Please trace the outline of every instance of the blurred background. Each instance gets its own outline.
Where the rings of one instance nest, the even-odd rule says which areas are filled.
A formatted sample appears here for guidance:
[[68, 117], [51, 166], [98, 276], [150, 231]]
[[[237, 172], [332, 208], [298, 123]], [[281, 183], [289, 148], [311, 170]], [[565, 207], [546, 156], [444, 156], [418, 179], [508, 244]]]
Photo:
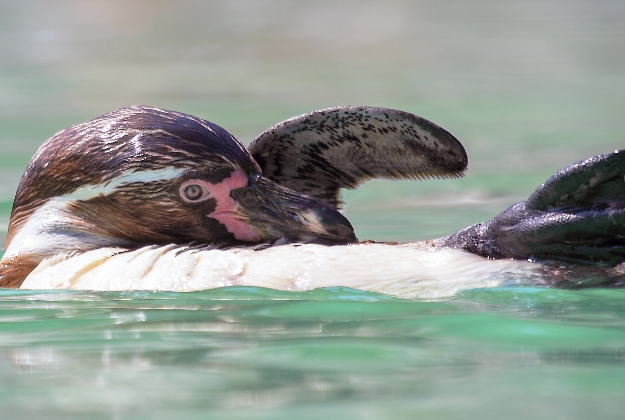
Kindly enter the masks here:
[[466, 146], [470, 161], [467, 177], [457, 181], [405, 182], [375, 182], [347, 195], [347, 213], [361, 239], [416, 240], [445, 234], [490, 217], [526, 196], [555, 171], [577, 160], [625, 147], [625, 2], [618, 0], [578, 1], [572, 0], [476, 1], [341, 0], [117, 1], [42, 0], [22, 1], [0, 0], [0, 243], [4, 240], [15, 188], [32, 154], [44, 140], [60, 130], [130, 104], [144, 104], [189, 113], [217, 123], [246, 143], [276, 122], [320, 108], [353, 104], [395, 108], [415, 113], [448, 129]]

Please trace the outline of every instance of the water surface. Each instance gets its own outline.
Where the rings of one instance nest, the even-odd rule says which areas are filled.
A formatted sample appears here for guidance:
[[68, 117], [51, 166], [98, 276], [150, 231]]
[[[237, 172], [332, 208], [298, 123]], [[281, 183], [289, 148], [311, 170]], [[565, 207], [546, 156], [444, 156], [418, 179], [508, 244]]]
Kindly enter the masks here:
[[290, 293], [250, 288], [217, 290], [187, 294], [153, 293], [28, 292], [3, 291], [0, 295], [0, 365], [2, 406], [8, 418], [207, 418], [290, 418], [314, 419], [324, 415], [339, 418], [590, 418], [619, 418], [622, 413], [622, 396], [625, 392], [625, 314], [623, 290], [573, 291], [521, 288], [468, 291], [446, 301], [407, 301], [340, 288], [303, 293]]

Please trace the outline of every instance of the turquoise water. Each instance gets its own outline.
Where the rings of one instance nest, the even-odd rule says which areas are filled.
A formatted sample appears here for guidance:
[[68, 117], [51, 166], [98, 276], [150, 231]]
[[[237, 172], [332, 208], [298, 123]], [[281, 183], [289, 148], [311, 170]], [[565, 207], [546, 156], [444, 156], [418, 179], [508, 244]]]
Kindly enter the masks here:
[[0, 291], [0, 393], [4, 418], [287, 418], [455, 418], [622, 418], [625, 389], [625, 290], [572, 291], [526, 288], [506, 288], [466, 292], [445, 301], [407, 301], [346, 289], [337, 288], [303, 293], [291, 293], [251, 288], [233, 288], [186, 294], [154, 293], [26, 292]]
[[[468, 175], [460, 180], [370, 183], [346, 194], [347, 214], [361, 239], [412, 241], [440, 236], [489, 218], [527, 196], [551, 174], [572, 162], [625, 147], [625, 3], [618, 1], [451, 1], [447, 2], [342, 0], [312, 2], [277, 0], [235, 0], [227, 2], [77, 1], [0, 2], [0, 255], [17, 182], [37, 147], [55, 132], [123, 106], [140, 103], [195, 114], [223, 126], [246, 143], [276, 122], [315, 109], [347, 104], [384, 106], [414, 112], [448, 129], [465, 145], [470, 159]], [[342, 288], [293, 293], [251, 288], [232, 288], [185, 294], [141, 293], [44, 292], [0, 290], [0, 419], [278, 418], [435, 419], [619, 419], [625, 410], [625, 291], [618, 289], [563, 290], [525, 287], [470, 291], [439, 301], [404, 300]]]

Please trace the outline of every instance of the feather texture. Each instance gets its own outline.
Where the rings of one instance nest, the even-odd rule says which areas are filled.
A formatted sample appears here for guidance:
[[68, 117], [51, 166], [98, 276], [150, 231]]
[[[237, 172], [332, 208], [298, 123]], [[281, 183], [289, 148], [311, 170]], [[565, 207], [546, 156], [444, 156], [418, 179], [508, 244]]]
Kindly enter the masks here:
[[353, 189], [366, 180], [377, 178], [406, 179], [448, 178], [461, 176], [467, 167], [468, 159], [463, 146], [449, 133], [435, 124], [410, 113], [389, 109], [359, 106], [347, 106], [316, 111], [284, 121], [265, 131], [252, 142], [248, 149], [263, 171], [263, 175], [281, 185], [311, 196], [336, 209], [340, 207], [340, 190], [344, 188]]

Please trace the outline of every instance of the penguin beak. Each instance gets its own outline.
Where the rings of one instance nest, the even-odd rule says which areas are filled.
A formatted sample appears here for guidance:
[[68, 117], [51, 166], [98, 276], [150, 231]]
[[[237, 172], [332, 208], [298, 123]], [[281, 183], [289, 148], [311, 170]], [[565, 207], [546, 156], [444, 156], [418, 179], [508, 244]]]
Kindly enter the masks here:
[[281, 186], [258, 174], [250, 174], [248, 186], [232, 190], [230, 196], [239, 203], [237, 212], [240, 220], [244, 222], [259, 236], [265, 240], [275, 240], [287, 242], [310, 242], [330, 244], [349, 243], [357, 242], [353, 228], [348, 220], [339, 212], [307, 196], [290, 189]]

